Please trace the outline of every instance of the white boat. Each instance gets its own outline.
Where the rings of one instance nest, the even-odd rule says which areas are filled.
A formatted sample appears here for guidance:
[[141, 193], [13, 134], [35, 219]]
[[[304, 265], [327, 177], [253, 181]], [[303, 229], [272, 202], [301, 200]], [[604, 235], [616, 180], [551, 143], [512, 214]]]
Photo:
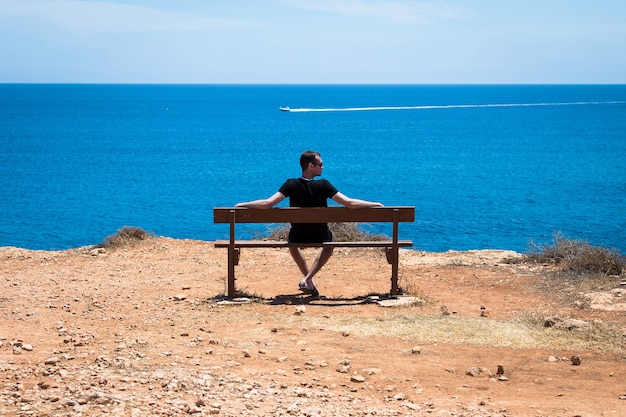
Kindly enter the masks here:
[[289, 111], [291, 110], [289, 106], [284, 106], [286, 107], [279, 107], [279, 110], [284, 111]]

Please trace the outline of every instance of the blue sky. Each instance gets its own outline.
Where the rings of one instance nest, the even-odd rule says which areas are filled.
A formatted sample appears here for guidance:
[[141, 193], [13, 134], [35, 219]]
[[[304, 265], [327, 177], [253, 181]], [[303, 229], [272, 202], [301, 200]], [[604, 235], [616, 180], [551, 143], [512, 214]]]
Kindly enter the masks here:
[[0, 82], [141, 83], [397, 83], [407, 84], [460, 83], [626, 83], [626, 3], [622, 0], [393, 0], [109, 0], [0, 0]]

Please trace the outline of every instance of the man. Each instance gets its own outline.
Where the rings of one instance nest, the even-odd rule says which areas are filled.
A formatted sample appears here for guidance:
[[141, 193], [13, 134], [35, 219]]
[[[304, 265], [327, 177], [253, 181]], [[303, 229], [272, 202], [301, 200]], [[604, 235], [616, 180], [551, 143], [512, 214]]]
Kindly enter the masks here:
[[[327, 207], [327, 198], [350, 208], [383, 207], [381, 203], [350, 198], [339, 192], [331, 183], [324, 179], [318, 180], [313, 179], [322, 174], [323, 162], [319, 153], [312, 151], [305, 151], [300, 158], [302, 173], [300, 178], [288, 179], [275, 194], [266, 199], [238, 203], [235, 207], [242, 207], [260, 209], [270, 209], [289, 196], [291, 207]], [[333, 252], [333, 247], [324, 247], [309, 268], [301, 248], [293, 245], [290, 249], [291, 255], [305, 277], [299, 283], [299, 289], [304, 292], [319, 297], [319, 293], [313, 281], [313, 277], [321, 269], [331, 256]], [[288, 239], [289, 243], [320, 243], [334, 240], [332, 234], [326, 223], [312, 223], [308, 224], [292, 224]]]

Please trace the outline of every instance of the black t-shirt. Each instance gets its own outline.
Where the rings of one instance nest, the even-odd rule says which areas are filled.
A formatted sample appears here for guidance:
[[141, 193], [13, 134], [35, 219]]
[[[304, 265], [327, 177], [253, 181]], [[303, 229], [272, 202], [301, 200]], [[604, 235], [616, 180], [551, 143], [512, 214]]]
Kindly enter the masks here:
[[[309, 180], [302, 178], [296, 179], [289, 179], [280, 187], [279, 192], [290, 199], [290, 207], [328, 207], [327, 200], [333, 198], [338, 191], [330, 182], [324, 179], [318, 180]], [[297, 243], [320, 242], [332, 240], [332, 236], [326, 223], [300, 223], [293, 224], [289, 236], [289, 241]]]
[[279, 192], [290, 199], [290, 207], [327, 207], [327, 199], [331, 199], [338, 191], [330, 182], [324, 179], [318, 180], [309, 180], [303, 178], [289, 179], [280, 187]]

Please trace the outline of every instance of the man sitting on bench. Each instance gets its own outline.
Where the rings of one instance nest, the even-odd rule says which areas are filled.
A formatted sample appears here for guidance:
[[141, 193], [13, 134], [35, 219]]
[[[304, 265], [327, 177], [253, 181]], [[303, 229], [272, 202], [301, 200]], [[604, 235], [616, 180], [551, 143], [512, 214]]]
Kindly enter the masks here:
[[[287, 197], [289, 197], [291, 207], [327, 207], [327, 198], [350, 208], [359, 208], [382, 207], [381, 203], [350, 198], [340, 192], [326, 179], [317, 180], [313, 179], [322, 174], [323, 162], [319, 153], [312, 151], [305, 151], [300, 158], [302, 173], [301, 177], [286, 180], [277, 192], [269, 198], [239, 203], [235, 206], [258, 209], [270, 209]], [[333, 247], [324, 247], [309, 268], [301, 248], [294, 246], [289, 248], [291, 255], [305, 277], [299, 283], [299, 289], [308, 294], [319, 297], [319, 293], [313, 281], [314, 275], [321, 269], [331, 256], [333, 252]], [[298, 223], [291, 225], [288, 238], [289, 243], [320, 243], [334, 240], [327, 223]]]

